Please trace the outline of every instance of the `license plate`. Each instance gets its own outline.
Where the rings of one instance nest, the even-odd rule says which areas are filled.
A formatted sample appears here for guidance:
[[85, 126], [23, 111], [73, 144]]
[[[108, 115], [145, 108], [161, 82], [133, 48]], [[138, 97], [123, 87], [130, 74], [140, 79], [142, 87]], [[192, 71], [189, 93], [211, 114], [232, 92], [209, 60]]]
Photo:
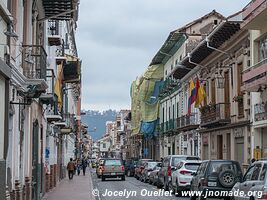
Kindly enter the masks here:
[[208, 182], [208, 186], [214, 187], [218, 185], [217, 184], [216, 182]]
[[116, 173], [111, 173], [111, 175], [116, 175]]

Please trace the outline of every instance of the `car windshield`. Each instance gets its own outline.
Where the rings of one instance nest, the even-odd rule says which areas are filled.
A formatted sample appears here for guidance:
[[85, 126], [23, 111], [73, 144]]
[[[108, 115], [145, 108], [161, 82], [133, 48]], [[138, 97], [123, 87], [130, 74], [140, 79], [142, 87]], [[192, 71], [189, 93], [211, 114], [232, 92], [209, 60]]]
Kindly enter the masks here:
[[217, 176], [217, 174], [218, 174], [222, 171], [228, 170], [232, 170], [236, 173], [237, 173], [241, 170], [236, 163], [230, 162], [221, 162], [217, 161], [219, 162], [212, 162], [209, 169], [209, 174], [212, 176]]
[[152, 160], [150, 160], [142, 160], [141, 162], [141, 166], [143, 166], [148, 162]]
[[186, 169], [194, 171], [198, 171], [197, 170], [200, 165], [200, 163], [186, 163], [185, 166]]
[[105, 165], [110, 165], [117, 166], [121, 165], [121, 161], [119, 160], [106, 160]]
[[157, 164], [157, 162], [148, 162], [148, 169], [150, 169], [154, 168]]

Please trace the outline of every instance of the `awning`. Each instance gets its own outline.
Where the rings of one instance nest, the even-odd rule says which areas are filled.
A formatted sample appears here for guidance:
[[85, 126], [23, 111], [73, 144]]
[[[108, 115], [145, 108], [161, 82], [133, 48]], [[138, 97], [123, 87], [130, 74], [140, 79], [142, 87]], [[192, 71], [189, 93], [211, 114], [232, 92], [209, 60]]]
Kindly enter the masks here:
[[181, 46], [185, 41], [187, 37], [184, 33], [180, 33], [179, 31], [174, 31], [170, 33], [167, 39], [160, 49], [154, 57], [151, 62], [150, 65], [160, 64], [164, 64], [168, 61], [169, 57], [168, 55], [166, 60], [166, 57], [167, 54], [171, 55], [174, 55], [175, 53]]
[[70, 12], [76, 7], [76, 3], [74, 3], [78, 1], [70, 0], [42, 0], [43, 4], [44, 11], [45, 13], [45, 17], [51, 17], [51, 19], [60, 20], [70, 20], [74, 16], [73, 12]]
[[[223, 43], [231, 38], [234, 34], [240, 30], [240, 22], [232, 21], [224, 21], [208, 35], [209, 41], [209, 45], [215, 48], [219, 48]], [[206, 46], [208, 42], [204, 39], [192, 50], [191, 55], [191, 60], [195, 63], [200, 63], [213, 52], [216, 51]], [[183, 78], [188, 72], [196, 66], [196, 65], [189, 62], [189, 58], [187, 55], [181, 62], [180, 64], [184, 66], [185, 66], [185, 68], [179, 67], [181, 68], [178, 68], [174, 71], [173, 76], [174, 78], [179, 79]]]

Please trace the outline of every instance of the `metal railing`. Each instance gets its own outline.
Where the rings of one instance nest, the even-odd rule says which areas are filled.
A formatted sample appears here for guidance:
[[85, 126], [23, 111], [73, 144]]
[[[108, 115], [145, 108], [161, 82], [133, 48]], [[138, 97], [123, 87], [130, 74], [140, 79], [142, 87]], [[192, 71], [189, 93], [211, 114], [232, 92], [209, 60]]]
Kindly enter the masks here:
[[204, 107], [202, 107], [201, 114], [201, 124], [204, 124], [216, 122], [219, 120], [230, 120], [230, 103], [217, 103], [219, 104], [208, 105]]
[[47, 74], [47, 54], [43, 46], [41, 45], [23, 45], [23, 55], [24, 75], [28, 78], [35, 78], [42, 79], [46, 80]]
[[51, 35], [59, 35], [59, 21], [57, 20], [49, 20], [48, 23], [48, 34]]

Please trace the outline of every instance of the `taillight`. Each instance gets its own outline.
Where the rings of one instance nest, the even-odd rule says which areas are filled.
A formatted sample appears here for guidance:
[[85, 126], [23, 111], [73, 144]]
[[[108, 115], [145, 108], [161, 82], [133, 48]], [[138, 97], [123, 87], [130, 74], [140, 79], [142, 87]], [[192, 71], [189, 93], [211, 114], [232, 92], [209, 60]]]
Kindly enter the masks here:
[[168, 166], [168, 171], [167, 174], [168, 172], [168, 176], [171, 176], [171, 166]]
[[180, 174], [185, 175], [191, 175], [191, 172], [186, 170], [182, 170], [181, 169]]
[[264, 186], [260, 199], [267, 199], [267, 188], [265, 187]]
[[267, 199], [267, 194], [262, 194], [261, 199]]
[[124, 165], [122, 165], [122, 171], [126, 170], [125, 169]]

